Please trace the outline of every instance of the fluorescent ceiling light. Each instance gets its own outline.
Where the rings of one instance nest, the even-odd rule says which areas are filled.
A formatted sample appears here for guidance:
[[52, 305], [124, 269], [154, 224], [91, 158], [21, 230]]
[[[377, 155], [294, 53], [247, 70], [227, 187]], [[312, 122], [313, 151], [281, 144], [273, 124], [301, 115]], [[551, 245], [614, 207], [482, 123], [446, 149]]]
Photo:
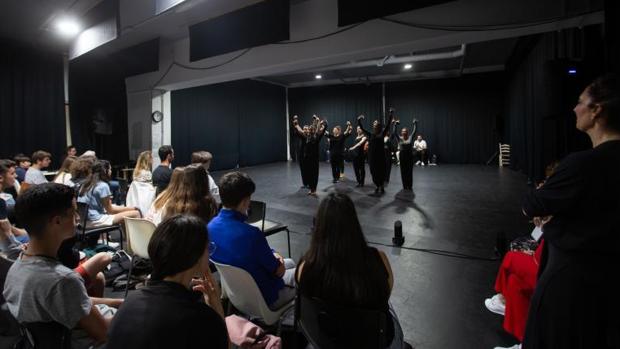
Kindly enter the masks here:
[[71, 37], [76, 35], [80, 32], [80, 28], [77, 22], [73, 20], [65, 18], [60, 20], [56, 23], [56, 28], [60, 34], [67, 37]]
[[321, 79], [322, 79], [322, 75], [321, 74], [317, 74], [316, 76], [315, 74], [315, 79], [318, 79], [316, 80]]
[[408, 63], [404, 65], [404, 69], [407, 70], [411, 69], [412, 68], [412, 64]]

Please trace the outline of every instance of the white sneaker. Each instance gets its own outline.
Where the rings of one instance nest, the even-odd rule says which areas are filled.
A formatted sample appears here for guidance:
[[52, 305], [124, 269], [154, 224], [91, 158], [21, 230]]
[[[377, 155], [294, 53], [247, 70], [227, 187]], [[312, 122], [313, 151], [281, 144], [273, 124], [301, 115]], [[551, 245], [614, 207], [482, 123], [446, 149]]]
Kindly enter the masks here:
[[516, 344], [516, 345], [509, 347], [494, 347], [494, 349], [521, 349], [521, 344]]
[[421, 161], [417, 161], [415, 165], [417, 166], [420, 165]]
[[424, 164], [422, 161], [421, 166], [425, 166], [425, 162]]
[[492, 312], [500, 315], [504, 315], [505, 313], [505, 304], [500, 300], [500, 296], [501, 295], [497, 294], [490, 298], [485, 299], [484, 303], [488, 310]]

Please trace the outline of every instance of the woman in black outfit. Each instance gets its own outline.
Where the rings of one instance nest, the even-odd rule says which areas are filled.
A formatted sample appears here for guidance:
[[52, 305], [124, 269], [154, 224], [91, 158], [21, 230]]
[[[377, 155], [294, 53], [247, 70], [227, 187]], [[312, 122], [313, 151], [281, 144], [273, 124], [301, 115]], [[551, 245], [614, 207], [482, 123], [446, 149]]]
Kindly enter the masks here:
[[537, 285], [531, 303], [523, 345], [524, 349], [620, 348], [620, 285], [617, 281], [620, 245], [620, 83], [617, 76], [611, 75], [597, 79], [583, 91], [575, 108], [577, 130], [587, 133], [592, 142], [592, 149], [571, 154], [562, 161], [553, 175], [538, 189], [530, 191], [524, 200], [523, 211], [529, 217], [553, 216], [543, 227], [546, 242], [544, 248]]
[[[228, 348], [228, 336], [217, 283], [210, 273], [209, 266], [208, 235], [205, 223], [202, 219], [187, 215], [178, 215], [166, 220], [157, 227], [148, 245], [148, 253], [153, 266], [150, 280], [146, 286], [130, 294], [113, 319], [109, 331], [107, 349], [121, 348], [197, 348], [197, 343], [206, 348]], [[205, 302], [200, 302], [201, 296]]]
[[349, 149], [353, 156], [353, 165], [356, 178], [358, 184], [355, 186], [359, 187], [363, 187], [365, 183], [365, 168], [366, 156], [365, 147], [367, 142], [367, 138], [360, 126], [357, 126], [356, 133], [357, 131], [357, 135], [355, 139], [356, 144]]
[[[310, 248], [301, 259], [296, 270], [296, 278], [300, 293], [310, 298], [317, 297], [328, 305], [384, 311], [388, 319], [385, 348], [411, 348], [403, 340], [402, 330], [397, 317], [388, 303], [393, 285], [393, 275], [389, 261], [383, 252], [368, 246], [360, 225], [353, 202], [345, 193], [332, 192], [320, 203], [316, 216], [316, 223], [313, 230]], [[354, 348], [360, 345], [355, 342], [356, 336], [350, 336], [347, 340], [346, 347]], [[357, 331], [364, 331], [364, 328], [356, 328]]]
[[[414, 119], [411, 134], [406, 127], [401, 129], [398, 139], [398, 146], [400, 165], [400, 170], [404, 190], [412, 190], [412, 181], [413, 159], [413, 148], [412, 143], [413, 137], [417, 130], [417, 119]], [[397, 126], [400, 122], [397, 120], [393, 122], [394, 126], [394, 134], [397, 134]]]
[[299, 164], [302, 181], [302, 188], [308, 188], [307, 173], [304, 161], [305, 152], [307, 139], [308, 139], [310, 127], [305, 125], [301, 128], [301, 132], [298, 131], [298, 116], [294, 114], [293, 121], [293, 134], [299, 138], [299, 145], [297, 153], [297, 160]]
[[[316, 189], [318, 184], [319, 168], [319, 146], [327, 125], [326, 119], [321, 121], [316, 115], [313, 115], [313, 125], [309, 127], [309, 131], [305, 137], [305, 150], [303, 159], [305, 170], [303, 171], [306, 175], [306, 183], [309, 187], [309, 191], [308, 195], [317, 196]], [[293, 119], [293, 125], [299, 135], [305, 135], [304, 130], [300, 128], [297, 119]]]
[[373, 121], [372, 133], [371, 133], [364, 129], [361, 120], [365, 117], [361, 114], [358, 118], [358, 125], [367, 136], [369, 145], [368, 148], [368, 161], [373, 182], [376, 186], [375, 193], [385, 193], [384, 188], [386, 172], [386, 158], [384, 148], [384, 138], [386, 135], [392, 120], [392, 115], [384, 128], [378, 120]]
[[343, 134], [340, 126], [334, 127], [332, 134], [327, 134], [326, 136], [329, 140], [330, 162], [332, 170], [333, 183], [337, 183], [340, 178], [341, 173], [344, 173], [344, 160], [345, 142], [348, 137], [352, 132], [352, 127], [351, 123], [347, 120], [347, 127]]

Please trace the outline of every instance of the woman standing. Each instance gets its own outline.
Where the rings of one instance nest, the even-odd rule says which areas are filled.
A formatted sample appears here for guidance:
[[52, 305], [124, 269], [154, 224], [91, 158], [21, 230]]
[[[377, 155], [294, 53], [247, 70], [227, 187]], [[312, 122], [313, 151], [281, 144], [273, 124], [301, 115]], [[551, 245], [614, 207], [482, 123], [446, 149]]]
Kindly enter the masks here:
[[347, 120], [347, 127], [343, 134], [340, 126], [334, 126], [332, 134], [326, 134], [329, 141], [330, 163], [332, 169], [333, 183], [338, 182], [342, 173], [344, 173], [344, 160], [345, 142], [348, 137], [352, 132], [352, 127], [351, 123]]
[[[412, 190], [412, 181], [413, 159], [413, 150], [412, 139], [417, 130], [417, 119], [414, 119], [411, 134], [406, 127], [401, 129], [398, 139], [398, 146], [400, 165], [400, 170], [404, 190]], [[394, 123], [394, 131], [396, 134], [397, 126], [400, 123], [397, 119]]]
[[299, 164], [302, 181], [302, 188], [308, 188], [307, 173], [305, 165], [304, 160], [306, 145], [307, 140], [309, 135], [309, 127], [304, 124], [303, 128], [299, 127], [299, 123], [298, 116], [294, 114], [293, 119], [293, 134], [299, 138], [299, 145], [297, 151], [297, 160]]
[[365, 118], [361, 114], [358, 118], [358, 125], [366, 135], [368, 138], [368, 158], [372, 180], [376, 187], [375, 193], [385, 193], [384, 187], [386, 172], [386, 158], [384, 148], [384, 138], [386, 135], [392, 120], [391, 114], [389, 120], [385, 127], [377, 120], [374, 121], [372, 125], [372, 133], [371, 133], [364, 129], [361, 120]]
[[545, 243], [538, 282], [531, 303], [523, 345], [524, 349], [552, 348], [620, 348], [620, 284], [614, 281], [620, 256], [620, 180], [620, 84], [617, 75], [609, 75], [595, 80], [583, 91], [575, 108], [577, 129], [587, 134], [592, 142], [592, 149], [571, 154], [559, 164], [555, 173], [539, 188], [528, 193], [524, 201], [523, 212], [530, 217], [553, 216], [543, 227]]
[[293, 125], [299, 135], [304, 134], [305, 135], [305, 149], [303, 159], [304, 165], [303, 163], [302, 176], [305, 172], [306, 178], [306, 183], [309, 187], [309, 191], [308, 195], [317, 196], [316, 189], [318, 184], [319, 168], [319, 150], [320, 142], [324, 134], [327, 124], [326, 120], [321, 120], [315, 115], [313, 115], [313, 125], [309, 127], [309, 131], [307, 133], [299, 127], [298, 121], [294, 117]]
[[357, 182], [356, 187], [363, 187], [365, 183], [365, 166], [366, 156], [365, 147], [367, 142], [367, 138], [360, 126], [357, 126], [356, 130], [357, 134], [355, 141], [355, 145], [348, 149], [353, 153], [353, 162], [354, 170]]

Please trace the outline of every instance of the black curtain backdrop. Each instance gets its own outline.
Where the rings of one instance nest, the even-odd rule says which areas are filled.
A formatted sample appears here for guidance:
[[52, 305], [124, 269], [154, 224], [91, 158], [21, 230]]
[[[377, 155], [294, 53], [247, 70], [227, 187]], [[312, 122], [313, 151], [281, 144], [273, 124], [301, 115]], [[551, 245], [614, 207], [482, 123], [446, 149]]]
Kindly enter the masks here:
[[[580, 94], [586, 85], [603, 72], [604, 66], [603, 42], [601, 25], [552, 33], [521, 39], [515, 51], [515, 56], [508, 65], [509, 76], [505, 104], [505, 143], [511, 144], [511, 167], [527, 174], [529, 182], [536, 183], [543, 179], [545, 166], [554, 160], [560, 160], [569, 153], [592, 147], [588, 137], [575, 129], [575, 116], [572, 110]], [[568, 75], [569, 67], [577, 70], [577, 75]]]
[[410, 127], [414, 117], [419, 120], [418, 133], [422, 134], [428, 145], [429, 155], [437, 155], [438, 163], [485, 163], [497, 149], [496, 118], [502, 112], [503, 98], [503, 73], [489, 73], [488, 74], [468, 75], [460, 78], [391, 83], [386, 84], [386, 94], [387, 106], [395, 108], [395, 114], [401, 121], [400, 127]]
[[282, 87], [250, 80], [238, 81], [173, 91], [171, 96], [172, 120], [172, 145], [175, 150], [175, 167], [190, 164], [192, 151], [206, 150], [212, 153], [214, 157], [210, 170], [228, 169], [286, 160], [286, 125], [285, 92]]
[[[357, 115], [366, 114], [365, 127], [372, 120], [382, 117], [381, 84], [365, 85], [361, 84], [345, 85], [299, 88], [289, 89], [288, 95], [289, 105], [289, 114], [292, 120], [293, 115], [299, 115], [300, 125], [311, 124], [311, 119], [314, 114], [327, 119], [330, 132], [335, 125], [340, 125], [344, 131], [347, 121], [351, 121], [355, 128]], [[296, 161], [299, 139], [294, 136], [291, 128], [291, 155]], [[323, 140], [321, 158], [325, 159], [326, 142]], [[347, 147], [354, 145], [354, 135], [347, 140]]]
[[35, 151], [41, 149], [52, 153], [53, 158], [51, 168], [59, 167], [66, 144], [63, 87], [63, 60], [60, 54], [36, 50], [8, 41], [0, 41], [0, 140], [0, 158], [11, 158], [17, 153], [23, 153], [29, 156]]

